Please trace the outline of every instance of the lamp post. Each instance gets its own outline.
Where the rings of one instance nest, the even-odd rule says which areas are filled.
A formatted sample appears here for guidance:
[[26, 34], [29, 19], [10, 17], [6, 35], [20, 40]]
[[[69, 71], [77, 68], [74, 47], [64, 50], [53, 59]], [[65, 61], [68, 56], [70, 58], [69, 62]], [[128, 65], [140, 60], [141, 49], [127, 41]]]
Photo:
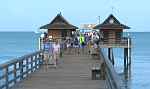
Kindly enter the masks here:
[[98, 16], [98, 21], [100, 25], [100, 16]]
[[128, 45], [128, 54], [129, 66], [131, 63], [130, 55], [131, 57], [130, 52], [130, 34], [128, 32], [128, 43], [127, 41]]
[[44, 33], [43, 32], [39, 38], [39, 50], [44, 49], [42, 48], [43, 46], [42, 47], [43, 43]]
[[128, 32], [128, 62], [129, 60], [128, 67], [129, 65], [128, 70], [129, 71], [128, 74], [129, 78], [131, 78], [131, 43], [130, 34]]

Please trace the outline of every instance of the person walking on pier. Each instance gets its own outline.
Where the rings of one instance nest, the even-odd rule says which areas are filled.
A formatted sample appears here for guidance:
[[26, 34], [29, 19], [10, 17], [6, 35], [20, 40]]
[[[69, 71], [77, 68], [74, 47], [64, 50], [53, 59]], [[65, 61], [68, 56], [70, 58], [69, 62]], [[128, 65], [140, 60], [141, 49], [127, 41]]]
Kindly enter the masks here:
[[84, 34], [81, 34], [79, 39], [80, 45], [81, 50], [82, 48], [82, 53], [84, 53], [85, 40], [84, 36], [82, 35]]
[[50, 54], [53, 54], [49, 52], [53, 51], [52, 50], [48, 41], [49, 41], [48, 38], [46, 38], [44, 44], [44, 61], [46, 66], [45, 70], [47, 71], [49, 62]]
[[53, 46], [54, 42], [53, 44], [52, 39], [50, 39], [49, 42], [49, 52], [48, 50], [49, 54], [49, 62], [48, 60], [49, 64], [53, 65], [51, 64], [54, 64], [53, 61], [53, 53], [54, 47]]
[[58, 41], [56, 41], [53, 47], [54, 47], [53, 56], [54, 54], [54, 67], [56, 67], [57, 66], [60, 53], [60, 43], [59, 45]]
[[79, 54], [79, 41], [77, 37], [74, 39], [74, 42], [75, 54]]
[[71, 39], [69, 39], [71, 38], [67, 39], [66, 46], [67, 44], [67, 54], [71, 54]]

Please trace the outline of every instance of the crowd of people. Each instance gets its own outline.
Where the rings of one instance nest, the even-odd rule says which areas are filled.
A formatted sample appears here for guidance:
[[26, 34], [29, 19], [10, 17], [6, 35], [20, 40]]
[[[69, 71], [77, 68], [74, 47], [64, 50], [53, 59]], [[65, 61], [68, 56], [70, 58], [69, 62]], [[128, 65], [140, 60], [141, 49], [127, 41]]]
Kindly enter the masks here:
[[57, 40], [53, 41], [54, 39], [53, 40], [49, 38], [47, 34], [45, 34], [43, 42], [44, 56], [45, 63], [47, 66], [48, 69], [48, 64], [53, 64], [55, 68], [56, 68], [59, 59], [62, 54], [61, 48], [62, 49], [66, 49], [69, 55], [70, 52], [71, 54], [72, 48], [74, 48], [77, 50], [73, 51], [77, 54], [80, 54], [81, 52], [80, 53], [79, 49], [83, 49], [83, 53], [84, 52], [84, 48], [89, 49], [88, 52], [90, 54], [94, 53], [95, 50], [98, 46], [99, 37], [98, 34], [97, 34], [93, 32], [92, 34], [84, 33], [86, 34], [73, 34], [72, 37], [66, 38], [67, 39], [62, 42], [60, 42]]
[[[67, 53], [71, 53], [70, 50], [71, 52], [70, 48], [75, 48], [82, 49], [86, 48], [91, 49], [89, 48], [93, 47], [94, 44], [94, 47], [98, 47], [97, 46], [99, 42], [99, 38], [100, 39], [98, 34], [95, 32], [94, 32], [90, 34], [86, 33], [82, 34], [83, 33], [77, 34], [73, 34], [73, 36], [71, 38], [67, 39], [65, 43], [66, 43], [66, 48], [68, 48], [69, 52]], [[75, 51], [75, 53], [78, 53], [79, 55], [80, 52]], [[90, 49], [89, 52], [90, 54]]]

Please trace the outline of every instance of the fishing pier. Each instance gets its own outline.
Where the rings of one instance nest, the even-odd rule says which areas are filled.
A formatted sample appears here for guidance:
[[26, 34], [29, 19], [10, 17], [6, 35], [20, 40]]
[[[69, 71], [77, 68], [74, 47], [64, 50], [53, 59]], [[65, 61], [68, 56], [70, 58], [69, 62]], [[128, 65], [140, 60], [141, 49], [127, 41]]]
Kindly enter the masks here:
[[[88, 52], [89, 49], [87, 47], [83, 48], [72, 48], [72, 50], [70, 54], [69, 55], [66, 49], [61, 49], [62, 53], [63, 52], [62, 56], [59, 60], [58, 65], [56, 68], [50, 65], [47, 69], [46, 67], [44, 59], [44, 51], [41, 46], [40, 48], [39, 46], [40, 50], [36, 52], [31, 53], [15, 59], [0, 65], [0, 89], [122, 89], [121, 83], [120, 85], [121, 80], [114, 67], [115, 63], [115, 59], [113, 51], [113, 48], [123, 48], [124, 50], [124, 72], [128, 75], [129, 70], [131, 66], [131, 38], [127, 37], [123, 37], [123, 29], [129, 29], [129, 27], [120, 23], [112, 14], [101, 24], [96, 25], [93, 29], [99, 29], [101, 36], [98, 47], [98, 58], [93, 58]], [[61, 14], [58, 14], [52, 21], [52, 22], [41, 27], [39, 28], [44, 29], [48, 29], [48, 36], [49, 36], [53, 39], [58, 39], [61, 41], [60, 42], [65, 39], [66, 36], [70, 37], [71, 36], [71, 32], [76, 30], [77, 28], [78, 27], [72, 25], [67, 21], [63, 18]], [[40, 39], [40, 45], [42, 45], [44, 41], [44, 39]], [[104, 49], [108, 49], [108, 55], [102, 50]], [[80, 54], [76, 53], [75, 50], [79, 50]], [[84, 49], [84, 52], [81, 51]]]

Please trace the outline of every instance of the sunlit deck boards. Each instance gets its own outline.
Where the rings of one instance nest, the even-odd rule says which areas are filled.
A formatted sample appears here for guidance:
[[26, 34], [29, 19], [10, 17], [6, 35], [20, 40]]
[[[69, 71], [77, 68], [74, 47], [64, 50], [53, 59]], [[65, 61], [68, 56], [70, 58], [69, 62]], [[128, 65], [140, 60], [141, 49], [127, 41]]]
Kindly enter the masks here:
[[32, 74], [26, 79], [24, 80], [20, 83], [14, 86], [12, 89], [106, 89], [106, 82], [103, 80], [92, 80], [91, 77], [91, 67], [93, 63], [100, 63], [100, 61], [98, 60], [91, 59], [90, 55], [66, 55], [61, 59], [60, 63], [56, 69], [54, 68], [49, 68], [47, 72], [45, 71], [44, 71], [43, 67], [38, 71]]

